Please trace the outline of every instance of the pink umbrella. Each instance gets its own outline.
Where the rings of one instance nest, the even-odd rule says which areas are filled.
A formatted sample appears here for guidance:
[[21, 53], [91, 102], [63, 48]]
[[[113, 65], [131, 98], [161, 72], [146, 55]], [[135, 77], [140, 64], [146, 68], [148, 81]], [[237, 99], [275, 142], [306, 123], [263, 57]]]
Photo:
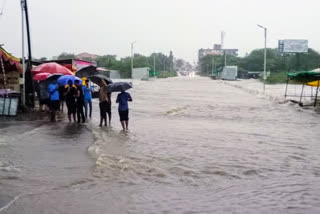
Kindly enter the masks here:
[[41, 73], [59, 74], [66, 75], [74, 75], [69, 69], [59, 64], [53, 62], [51, 63], [45, 63], [38, 66], [32, 69], [32, 74], [35, 75]]
[[33, 78], [33, 80], [40, 81], [46, 80], [48, 77], [48, 76], [52, 75], [49, 73], [37, 73]]

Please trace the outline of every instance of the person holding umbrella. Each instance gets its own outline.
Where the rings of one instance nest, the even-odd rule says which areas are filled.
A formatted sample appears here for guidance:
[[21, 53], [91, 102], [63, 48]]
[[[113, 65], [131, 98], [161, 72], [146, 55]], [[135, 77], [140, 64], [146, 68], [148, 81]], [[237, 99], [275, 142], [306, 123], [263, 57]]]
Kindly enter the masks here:
[[68, 83], [68, 85], [66, 86], [64, 94], [67, 107], [68, 111], [68, 118], [70, 123], [71, 121], [71, 114], [73, 117], [74, 122], [76, 122], [76, 95], [77, 91], [76, 87], [72, 84], [72, 80], [69, 80]]
[[121, 92], [118, 96], [116, 102], [119, 103], [119, 109], [118, 107], [119, 112], [120, 120], [123, 130], [128, 130], [129, 113], [128, 102], [129, 100], [131, 103], [132, 99], [132, 98], [130, 94], [126, 92], [125, 91], [131, 88], [132, 88], [132, 83], [126, 82], [115, 82], [117, 83], [112, 83], [107, 86], [107, 91], [108, 93], [117, 92]]
[[83, 111], [84, 103], [84, 94], [83, 90], [82, 85], [81, 85], [79, 80], [75, 80], [75, 84], [77, 89], [76, 95], [77, 101], [76, 100], [77, 112], [77, 119], [79, 124], [81, 119], [82, 119], [82, 123], [85, 123], [85, 116]]
[[133, 101], [131, 95], [127, 92], [124, 91], [126, 90], [122, 90], [120, 94], [118, 94], [116, 101], [116, 103], [119, 103], [118, 111], [119, 111], [120, 120], [123, 130], [128, 130], [129, 117], [129, 113], [128, 100], [129, 102]]
[[59, 90], [59, 86], [56, 82], [56, 80], [53, 80], [51, 84], [49, 85], [48, 90], [50, 97], [50, 102], [51, 118], [51, 122], [56, 122], [56, 111], [59, 111], [60, 105]]

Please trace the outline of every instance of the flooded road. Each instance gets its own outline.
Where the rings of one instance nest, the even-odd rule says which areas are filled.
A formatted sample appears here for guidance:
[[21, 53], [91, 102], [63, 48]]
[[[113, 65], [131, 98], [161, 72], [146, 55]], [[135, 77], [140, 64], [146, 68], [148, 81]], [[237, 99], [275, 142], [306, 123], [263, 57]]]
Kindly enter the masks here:
[[131, 92], [134, 102], [130, 104], [130, 132], [121, 132], [115, 103], [113, 103], [113, 115], [112, 128], [99, 128], [97, 105], [93, 119], [85, 125], [76, 125], [63, 122], [52, 124], [44, 121], [25, 123], [1, 123], [0, 128], [0, 208], [0, 213], [242, 213], [320, 213], [320, 156], [319, 123], [320, 115], [308, 110], [303, 110], [288, 103], [280, 104], [220, 82], [204, 78], [172, 78], [168, 79], [144, 82], [134, 82], [134, 88]]

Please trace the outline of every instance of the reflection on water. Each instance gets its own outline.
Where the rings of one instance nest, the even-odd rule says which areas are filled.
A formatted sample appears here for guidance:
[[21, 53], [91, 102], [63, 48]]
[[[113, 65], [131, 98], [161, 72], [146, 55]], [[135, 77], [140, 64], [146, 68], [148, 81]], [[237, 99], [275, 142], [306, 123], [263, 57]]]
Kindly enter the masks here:
[[[52, 126], [42, 126], [28, 133], [36, 136], [40, 133], [50, 142], [67, 142], [62, 145], [54, 144], [44, 148], [45, 141], [32, 142], [42, 150], [47, 149], [46, 156], [41, 157], [44, 161], [43, 165], [52, 171], [41, 172], [42, 168], [27, 156], [28, 164], [39, 169], [32, 172], [41, 177], [37, 180], [42, 182], [63, 184], [46, 193], [24, 198], [7, 212], [16, 213], [21, 210], [26, 210], [33, 214], [46, 212], [61, 213], [67, 208], [73, 213], [115, 213], [282, 213], [318, 213], [320, 209], [319, 203], [320, 193], [320, 146], [318, 142], [319, 115], [306, 111], [298, 111], [291, 103], [279, 104], [263, 97], [250, 94], [221, 82], [202, 78], [173, 78], [171, 79], [134, 83], [135, 88], [130, 91], [134, 100], [130, 105], [130, 132], [121, 132], [116, 107], [114, 102], [112, 127], [98, 127], [99, 117], [97, 108], [92, 119], [87, 125], [61, 123], [52, 133]], [[90, 166], [84, 164], [84, 159], [78, 156], [83, 152], [80, 148], [87, 150], [94, 163]], [[92, 132], [94, 139], [92, 144], [88, 131]], [[33, 182], [23, 177], [28, 182], [38, 188]], [[73, 145], [74, 139], [80, 144]], [[29, 154], [42, 154], [34, 151]], [[54, 168], [49, 163], [57, 164]], [[60, 171], [59, 167], [68, 169]]]

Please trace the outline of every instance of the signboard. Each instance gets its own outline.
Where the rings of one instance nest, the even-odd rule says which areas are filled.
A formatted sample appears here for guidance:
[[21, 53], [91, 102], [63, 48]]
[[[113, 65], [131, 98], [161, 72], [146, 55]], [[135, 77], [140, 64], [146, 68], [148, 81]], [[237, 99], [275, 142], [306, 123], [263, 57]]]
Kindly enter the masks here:
[[278, 47], [280, 52], [283, 53], [307, 53], [308, 51], [308, 40], [301, 40], [291, 39], [288, 39], [284, 40], [279, 40]]

